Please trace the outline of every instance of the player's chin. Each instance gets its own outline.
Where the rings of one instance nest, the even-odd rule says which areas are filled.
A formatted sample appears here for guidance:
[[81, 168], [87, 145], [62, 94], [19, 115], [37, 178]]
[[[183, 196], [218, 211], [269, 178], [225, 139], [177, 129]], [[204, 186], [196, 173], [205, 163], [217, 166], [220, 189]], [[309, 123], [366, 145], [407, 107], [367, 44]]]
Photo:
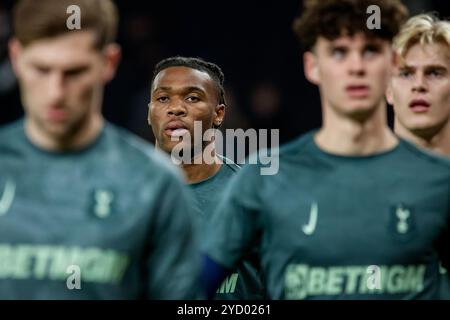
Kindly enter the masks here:
[[160, 138], [157, 138], [157, 142], [158, 148], [167, 153], [170, 153], [174, 147], [176, 143], [175, 141], [175, 144], [169, 140], [166, 139], [162, 137], [158, 137]]
[[183, 141], [180, 139], [179, 141], [165, 140], [161, 145], [161, 149], [168, 153], [174, 152], [178, 152], [180, 150], [187, 150], [191, 149], [191, 145], [192, 145], [190, 141]]
[[350, 118], [358, 119], [363, 120], [368, 118], [377, 110], [378, 106], [375, 104], [367, 102], [368, 103], [355, 103], [347, 106], [343, 112], [345, 114]]
[[351, 100], [346, 102], [342, 108], [342, 112], [349, 115], [368, 112], [375, 108], [375, 104], [370, 101], [366, 100], [354, 101], [356, 100]]
[[44, 121], [43, 126], [47, 132], [56, 135], [66, 135], [64, 134], [71, 131], [71, 126], [66, 122]]
[[414, 115], [410, 117], [404, 122], [406, 125], [407, 129], [413, 132], [425, 133], [430, 131], [435, 131], [435, 128], [437, 128], [441, 126], [441, 121], [437, 121], [429, 117], [423, 116]]
[[46, 121], [42, 124], [46, 132], [56, 138], [61, 138], [59, 139], [68, 138], [75, 135], [79, 134], [83, 127], [82, 124], [83, 123], [68, 121]]

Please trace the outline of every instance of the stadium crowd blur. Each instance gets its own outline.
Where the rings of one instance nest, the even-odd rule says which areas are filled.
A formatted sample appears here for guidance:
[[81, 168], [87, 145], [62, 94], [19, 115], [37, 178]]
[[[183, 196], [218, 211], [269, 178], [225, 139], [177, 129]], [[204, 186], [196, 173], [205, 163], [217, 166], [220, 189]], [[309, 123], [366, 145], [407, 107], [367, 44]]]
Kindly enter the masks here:
[[[150, 1], [144, 2], [117, 0], [120, 16], [120, 27], [118, 40], [123, 50], [123, 57], [116, 77], [106, 88], [103, 112], [107, 119], [153, 142], [153, 137], [147, 123], [147, 105], [149, 101], [149, 82], [153, 67], [159, 60], [173, 55], [196, 56], [216, 63], [224, 70], [227, 95], [226, 121], [221, 128], [280, 129], [280, 143], [286, 142], [300, 134], [320, 125], [319, 99], [317, 90], [303, 78], [301, 52], [291, 28], [293, 17], [297, 15], [301, 7], [301, 2], [292, 0], [284, 1]], [[0, 125], [10, 122], [22, 115], [17, 83], [8, 60], [7, 41], [11, 33], [10, 16], [14, 0], [0, 0]], [[429, 11], [437, 11], [442, 18], [450, 17], [450, 5], [447, 1], [435, 0], [403, 0], [412, 14]]]

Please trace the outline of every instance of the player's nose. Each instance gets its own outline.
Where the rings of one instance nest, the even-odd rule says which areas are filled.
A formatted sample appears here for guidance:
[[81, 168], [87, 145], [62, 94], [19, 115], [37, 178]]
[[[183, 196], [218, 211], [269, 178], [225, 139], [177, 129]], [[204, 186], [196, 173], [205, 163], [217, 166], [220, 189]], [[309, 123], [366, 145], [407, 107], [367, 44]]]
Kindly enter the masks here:
[[181, 116], [187, 115], [186, 114], [187, 112], [186, 107], [184, 103], [181, 99], [172, 99], [170, 103], [169, 104], [167, 111], [168, 115]]

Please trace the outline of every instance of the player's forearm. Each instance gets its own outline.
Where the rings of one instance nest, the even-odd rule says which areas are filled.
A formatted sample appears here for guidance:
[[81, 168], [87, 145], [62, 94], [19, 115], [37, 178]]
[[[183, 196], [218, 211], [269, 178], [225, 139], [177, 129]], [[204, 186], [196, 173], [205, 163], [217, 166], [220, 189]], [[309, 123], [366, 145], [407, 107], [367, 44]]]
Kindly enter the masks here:
[[205, 293], [208, 300], [212, 299], [216, 293], [217, 289], [222, 282], [231, 272], [231, 271], [220, 264], [211, 259], [208, 255], [204, 254], [202, 257], [201, 283], [203, 289]]

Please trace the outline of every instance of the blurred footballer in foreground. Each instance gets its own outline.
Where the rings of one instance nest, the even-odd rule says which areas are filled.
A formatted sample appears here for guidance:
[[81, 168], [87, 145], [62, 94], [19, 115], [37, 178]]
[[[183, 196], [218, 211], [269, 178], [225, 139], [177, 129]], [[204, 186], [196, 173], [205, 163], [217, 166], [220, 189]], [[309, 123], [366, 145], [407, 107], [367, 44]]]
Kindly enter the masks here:
[[[196, 294], [197, 270], [196, 244], [193, 231], [190, 199], [180, 178], [150, 146], [104, 120], [101, 114], [102, 97], [105, 84], [113, 78], [120, 58], [120, 48], [114, 42], [117, 26], [117, 10], [111, 0], [23, 0], [18, 2], [14, 10], [14, 37], [10, 43], [10, 56], [20, 84], [22, 102], [25, 110], [25, 118], [0, 130], [0, 299], [131, 299], [142, 298], [175, 299], [193, 298]], [[81, 30], [69, 30], [66, 24], [68, 6], [77, 5], [81, 13]]]

